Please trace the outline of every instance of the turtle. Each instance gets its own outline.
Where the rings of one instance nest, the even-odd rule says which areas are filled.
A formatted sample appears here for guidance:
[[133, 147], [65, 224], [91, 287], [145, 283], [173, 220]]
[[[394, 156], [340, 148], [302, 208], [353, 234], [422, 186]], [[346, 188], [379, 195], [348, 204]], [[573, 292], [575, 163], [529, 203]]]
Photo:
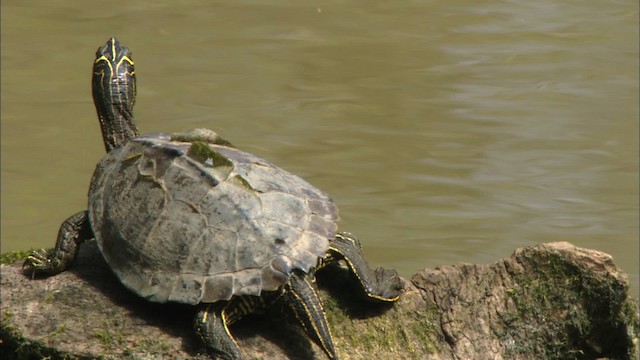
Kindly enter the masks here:
[[153, 302], [175, 302], [197, 306], [193, 329], [203, 342], [207, 354], [214, 359], [242, 360], [241, 352], [229, 329], [230, 325], [249, 313], [263, 311], [277, 304], [283, 305], [302, 326], [308, 337], [319, 346], [330, 359], [338, 359], [315, 281], [316, 273], [329, 266], [337, 266], [350, 272], [364, 298], [374, 302], [389, 303], [396, 301], [402, 292], [402, 282], [396, 270], [379, 267], [373, 271], [365, 260], [359, 240], [353, 234], [337, 231], [338, 209], [329, 196], [306, 181], [261, 158], [238, 149], [211, 129], [198, 129], [170, 134], [153, 133], [140, 135], [133, 116], [136, 92], [136, 75], [131, 51], [115, 38], [98, 48], [93, 66], [92, 91], [107, 154], [97, 164], [88, 192], [88, 208], [69, 217], [60, 226], [55, 249], [32, 251], [23, 264], [24, 272], [33, 277], [51, 276], [66, 270], [72, 265], [83, 242], [94, 238], [105, 261], [124, 286], [139, 296]]

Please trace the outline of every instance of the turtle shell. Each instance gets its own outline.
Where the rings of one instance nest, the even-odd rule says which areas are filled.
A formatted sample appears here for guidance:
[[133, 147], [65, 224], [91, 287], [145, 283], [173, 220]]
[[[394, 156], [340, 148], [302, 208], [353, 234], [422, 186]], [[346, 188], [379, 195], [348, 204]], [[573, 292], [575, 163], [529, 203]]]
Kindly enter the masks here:
[[89, 217], [98, 245], [106, 261], [125, 286], [142, 297], [157, 302], [173, 301], [190, 304], [227, 300], [236, 295], [260, 295], [262, 291], [275, 290], [286, 283], [293, 269], [308, 271], [328, 249], [328, 239], [334, 236], [336, 230], [337, 210], [331, 198], [304, 180], [283, 170], [260, 158], [232, 147], [208, 144], [209, 155], [203, 158], [194, 156], [188, 150], [197, 143], [172, 141], [168, 134], [149, 134], [130, 140], [126, 145], [110, 152], [98, 163], [89, 192]]

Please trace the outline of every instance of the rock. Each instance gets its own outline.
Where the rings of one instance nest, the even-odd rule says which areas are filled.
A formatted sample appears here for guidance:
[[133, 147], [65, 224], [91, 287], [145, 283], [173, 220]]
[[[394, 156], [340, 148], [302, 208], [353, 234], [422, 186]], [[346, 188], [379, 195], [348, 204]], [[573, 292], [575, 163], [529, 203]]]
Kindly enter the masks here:
[[628, 277], [614, 264], [610, 255], [598, 251], [578, 248], [564, 241], [516, 250], [512, 256], [487, 266], [465, 265], [446, 266], [434, 270], [426, 269], [414, 275], [413, 282], [420, 290], [425, 302], [434, 302], [440, 315], [440, 323], [447, 350], [451, 351], [454, 359], [594, 359], [598, 358], [631, 359], [636, 357], [639, 321], [637, 303], [628, 296]]
[[[353, 298], [348, 281], [341, 269], [328, 269], [321, 284], [321, 293], [340, 359], [586, 359], [632, 359], [637, 356], [639, 321], [637, 302], [628, 296], [628, 278], [615, 265], [609, 255], [597, 251], [578, 248], [568, 243], [551, 243], [517, 250], [512, 256], [489, 265], [462, 264], [422, 270], [405, 283], [405, 291], [400, 301], [390, 306], [366, 303]], [[82, 246], [77, 262], [71, 270], [49, 278], [32, 280], [21, 272], [21, 261], [1, 267], [1, 315], [0, 341], [3, 359], [37, 359], [45, 357], [71, 359], [207, 359], [197, 338], [191, 329], [195, 308], [183, 305], [150, 303], [127, 291], [109, 270], [93, 241]], [[323, 352], [308, 340], [298, 325], [287, 322], [278, 311], [250, 316], [231, 326], [246, 359], [327, 359]]]

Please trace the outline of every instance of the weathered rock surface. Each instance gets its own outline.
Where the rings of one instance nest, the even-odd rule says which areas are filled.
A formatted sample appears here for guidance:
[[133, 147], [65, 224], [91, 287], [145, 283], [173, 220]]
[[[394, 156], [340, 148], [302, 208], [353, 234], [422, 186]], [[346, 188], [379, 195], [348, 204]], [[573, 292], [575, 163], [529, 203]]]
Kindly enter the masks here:
[[[405, 283], [405, 293], [399, 302], [389, 307], [358, 301], [339, 268], [324, 274], [322, 296], [339, 355], [344, 359], [627, 359], [636, 358], [638, 349], [638, 309], [636, 301], [628, 296], [628, 278], [615, 265], [609, 255], [593, 250], [581, 249], [567, 243], [552, 243], [516, 250], [513, 255], [489, 265], [462, 264], [422, 270]], [[84, 359], [207, 359], [190, 326], [196, 309], [188, 306], [148, 303], [124, 289], [103, 261], [94, 243], [84, 245], [73, 269], [53, 277], [33, 280], [21, 273], [21, 262], [1, 266], [1, 316], [0, 341], [2, 359], [39, 359], [43, 358]], [[326, 359], [325, 355], [306, 338], [299, 326], [286, 322], [279, 312], [245, 318], [232, 328], [246, 359]]]

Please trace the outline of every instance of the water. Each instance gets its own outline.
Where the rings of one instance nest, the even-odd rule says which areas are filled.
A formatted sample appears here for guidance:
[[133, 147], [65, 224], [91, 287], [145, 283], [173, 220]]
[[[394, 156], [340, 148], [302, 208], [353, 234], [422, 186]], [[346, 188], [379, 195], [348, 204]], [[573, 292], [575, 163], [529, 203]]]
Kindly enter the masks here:
[[196, 127], [211, 127], [241, 148], [261, 156], [306, 179], [332, 195], [341, 209], [341, 227], [360, 236], [370, 263], [398, 268], [406, 277], [421, 268], [461, 262], [488, 263], [509, 255], [515, 248], [543, 242], [564, 241], [608, 252], [629, 275], [636, 298], [639, 286], [638, 121], [638, 3], [630, 1], [462, 1], [454, 3], [397, 1], [392, 3], [263, 1], [225, 2], [194, 1], [180, 2], [112, 1], [110, 7], [92, 7], [81, 1], [2, 1], [2, 95], [1, 119], [2, 251], [53, 246], [60, 222], [86, 205], [86, 194], [93, 169], [104, 151], [90, 93], [90, 71], [95, 49], [113, 35], [132, 48], [138, 75], [137, 122], [142, 132], [180, 131]]

